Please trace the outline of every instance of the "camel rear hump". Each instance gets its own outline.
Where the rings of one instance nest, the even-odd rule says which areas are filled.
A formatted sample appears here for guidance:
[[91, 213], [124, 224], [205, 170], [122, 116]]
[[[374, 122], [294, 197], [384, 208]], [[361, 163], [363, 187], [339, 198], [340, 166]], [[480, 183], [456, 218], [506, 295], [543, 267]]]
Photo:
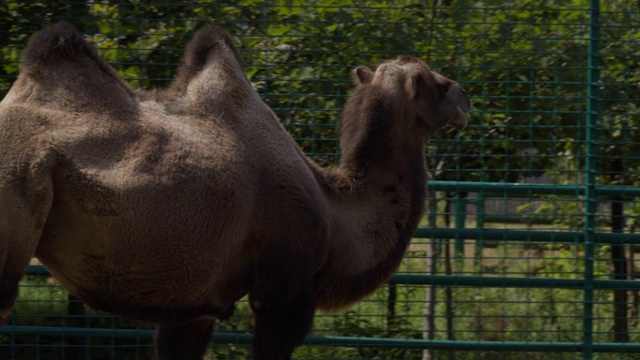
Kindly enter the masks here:
[[213, 53], [222, 54], [222, 66], [229, 62], [226, 66], [236, 66], [242, 69], [239, 56], [228, 33], [223, 29], [217, 26], [207, 26], [197, 31], [195, 35], [186, 48], [182, 66], [179, 70], [178, 78], [174, 84], [177, 86], [181, 80], [187, 83], [201, 71], [205, 68], [209, 61], [209, 58]]
[[156, 93], [156, 99], [162, 102], [172, 103], [172, 109], [183, 110], [199, 116], [208, 116], [221, 117], [221, 113], [227, 117], [238, 118], [246, 107], [260, 108], [267, 112], [271, 110], [265, 105], [261, 104], [261, 100], [248, 79], [241, 63], [241, 59], [228, 32], [219, 26], [207, 26], [198, 30], [188, 45], [176, 78], [167, 90]]

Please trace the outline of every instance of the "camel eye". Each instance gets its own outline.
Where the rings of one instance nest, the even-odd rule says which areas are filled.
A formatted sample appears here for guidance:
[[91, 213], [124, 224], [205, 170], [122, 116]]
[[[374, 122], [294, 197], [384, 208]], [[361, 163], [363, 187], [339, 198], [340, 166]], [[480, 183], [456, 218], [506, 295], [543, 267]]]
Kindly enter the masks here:
[[451, 86], [451, 83], [449, 82], [445, 82], [447, 83], [439, 83], [437, 86], [437, 88], [440, 94], [444, 94], [448, 92]]

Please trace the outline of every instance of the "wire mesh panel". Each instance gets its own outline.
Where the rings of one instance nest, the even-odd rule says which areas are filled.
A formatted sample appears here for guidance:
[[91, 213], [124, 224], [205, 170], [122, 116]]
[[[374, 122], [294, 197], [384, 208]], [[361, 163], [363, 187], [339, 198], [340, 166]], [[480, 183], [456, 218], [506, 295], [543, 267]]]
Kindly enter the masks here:
[[[332, 167], [340, 157], [335, 127], [353, 84], [350, 70], [404, 54], [416, 55], [428, 62], [433, 69], [461, 83], [472, 97], [473, 111], [466, 130], [443, 129], [426, 146], [430, 179], [427, 211], [396, 275], [372, 296], [342, 312], [317, 314], [312, 332], [293, 357], [299, 359], [635, 359], [640, 355], [640, 283], [636, 282], [640, 236], [634, 233], [640, 224], [640, 123], [638, 109], [640, 102], [640, 15], [637, 1], [556, 0], [416, 1], [262, 1], [182, 2], [118, 1], [6, 2], [0, 5], [0, 93], [4, 96], [19, 72], [19, 55], [29, 37], [46, 25], [63, 19], [75, 24], [133, 87], [148, 89], [167, 86], [174, 76], [184, 48], [196, 29], [205, 24], [219, 24], [231, 32], [252, 84], [304, 151], [320, 165]], [[145, 359], [152, 356], [152, 326], [92, 310], [66, 293], [35, 260], [23, 282], [10, 324], [0, 327], [0, 359]], [[231, 359], [248, 357], [253, 322], [247, 303], [241, 300], [232, 319], [218, 323], [208, 358]]]

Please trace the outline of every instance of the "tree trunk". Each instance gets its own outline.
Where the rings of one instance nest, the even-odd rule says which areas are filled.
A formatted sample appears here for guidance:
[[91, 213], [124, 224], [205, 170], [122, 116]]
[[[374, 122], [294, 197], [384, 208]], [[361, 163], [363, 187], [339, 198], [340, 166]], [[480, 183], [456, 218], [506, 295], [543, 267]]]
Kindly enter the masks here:
[[[85, 308], [83, 302], [76, 296], [68, 294], [68, 299], [67, 308], [69, 319], [67, 326], [80, 327], [85, 327], [89, 326], [88, 322], [88, 318], [85, 317]], [[69, 358], [78, 359], [86, 358], [87, 342], [87, 338], [82, 336], [76, 337], [74, 336], [67, 339], [67, 343], [69, 347], [65, 349], [65, 353]]]
[[397, 296], [397, 288], [395, 284], [388, 284], [388, 288], [387, 313], [387, 331], [389, 332], [393, 330], [393, 326], [395, 322], [395, 317], [396, 313], [395, 308]]
[[[436, 289], [434, 285], [427, 285], [425, 289], [424, 323], [423, 339], [428, 340], [433, 340], [435, 336]], [[437, 250], [436, 243], [438, 241], [434, 238], [430, 238], [426, 252], [426, 273], [434, 276], [437, 272]], [[435, 228], [437, 224], [437, 208], [436, 195], [435, 191], [428, 191], [429, 226]], [[434, 360], [435, 356], [432, 349], [427, 348], [422, 351], [422, 360]]]
[[[454, 321], [453, 295], [451, 286], [445, 286], [445, 293], [446, 314], [447, 338], [449, 340], [455, 340]], [[451, 264], [452, 260], [450, 239], [447, 239], [444, 245], [445, 249], [444, 259], [445, 261], [445, 275], [452, 275], [452, 266]], [[446, 203], [445, 224], [447, 228], [451, 228], [451, 221], [452, 205], [451, 198], [454, 196], [446, 196]], [[456, 353], [454, 349], [450, 349], [448, 352], [448, 360], [456, 360]], [[461, 201], [460, 197], [458, 196], [456, 201]]]
[[68, 308], [67, 306], [68, 313], [73, 319], [77, 319], [83, 317], [85, 314], [85, 310], [83, 302], [77, 297], [73, 295], [69, 294], [68, 295]]
[[[636, 290], [631, 290], [631, 307], [630, 320], [629, 325], [634, 328], [638, 322], [638, 317], [640, 313], [640, 307], [639, 309], [640, 301], [640, 292]], [[635, 270], [634, 266], [635, 262], [635, 249], [632, 248], [629, 254], [628, 265], [628, 274], [630, 280], [635, 280], [636, 278]]]
[[[629, 342], [628, 325], [628, 302], [626, 290], [614, 290], [614, 324], [613, 328], [614, 338], [614, 342]], [[624, 244], [612, 244], [611, 249], [611, 257], [613, 268], [613, 279], [618, 280], [628, 280], [628, 269]], [[622, 233], [624, 229], [624, 199], [620, 196], [611, 196], [611, 229], [613, 233]], [[611, 164], [611, 179], [613, 183], [623, 171], [623, 165], [621, 159], [616, 159]]]

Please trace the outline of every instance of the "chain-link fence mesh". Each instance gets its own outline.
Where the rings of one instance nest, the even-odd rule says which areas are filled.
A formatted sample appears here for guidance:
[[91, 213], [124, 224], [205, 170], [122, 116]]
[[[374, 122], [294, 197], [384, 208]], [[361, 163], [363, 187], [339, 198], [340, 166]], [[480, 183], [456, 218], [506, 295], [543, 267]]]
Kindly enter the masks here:
[[[119, 1], [6, 2], [0, 5], [0, 94], [5, 95], [19, 70], [19, 55], [29, 37], [44, 26], [63, 19], [75, 24], [132, 86], [147, 89], [166, 86], [173, 77], [186, 43], [200, 25], [219, 24], [230, 31], [243, 59], [249, 79], [306, 153], [323, 166], [332, 166], [340, 156], [334, 127], [352, 86], [351, 69], [409, 53], [424, 59], [432, 68], [461, 83], [472, 97], [473, 109], [468, 128], [461, 133], [446, 127], [426, 146], [431, 183], [428, 210], [396, 277], [373, 295], [345, 312], [316, 315], [313, 333], [294, 356], [301, 359], [637, 359], [640, 355], [640, 283], [636, 282], [640, 235], [634, 234], [640, 223], [640, 120], [637, 106], [640, 102], [640, 15], [637, 1], [535, 0], [330, 1], [242, 1], [186, 2]], [[93, 311], [70, 297], [35, 261], [24, 281], [10, 324], [0, 328], [0, 359], [142, 359], [151, 357], [152, 326]], [[251, 319], [247, 303], [240, 303], [233, 319], [218, 324], [208, 357], [221, 359], [246, 358], [250, 341]]]

